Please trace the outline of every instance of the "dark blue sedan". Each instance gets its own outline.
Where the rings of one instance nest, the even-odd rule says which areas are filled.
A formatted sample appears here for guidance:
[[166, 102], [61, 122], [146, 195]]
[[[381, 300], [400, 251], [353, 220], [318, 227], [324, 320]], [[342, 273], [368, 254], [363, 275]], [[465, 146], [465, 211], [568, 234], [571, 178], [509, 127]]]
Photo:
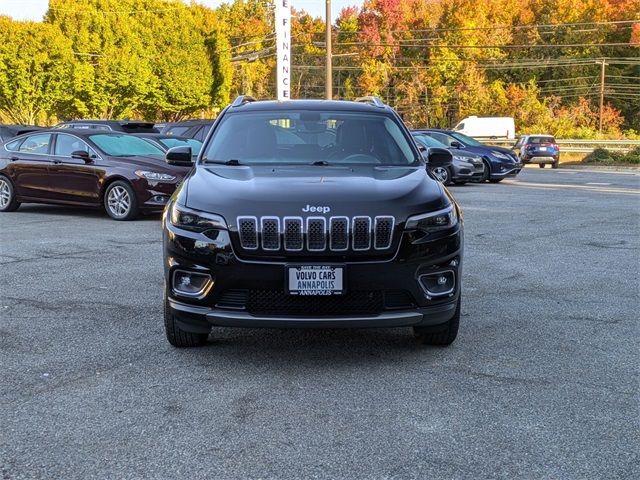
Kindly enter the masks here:
[[494, 146], [485, 145], [470, 137], [455, 131], [438, 129], [420, 129], [419, 131], [436, 139], [450, 148], [463, 150], [470, 153], [479, 155], [482, 159], [485, 165], [483, 177], [481, 181], [489, 181], [493, 183], [497, 183], [508, 177], [515, 177], [521, 170], [523, 166], [519, 159], [510, 149]]

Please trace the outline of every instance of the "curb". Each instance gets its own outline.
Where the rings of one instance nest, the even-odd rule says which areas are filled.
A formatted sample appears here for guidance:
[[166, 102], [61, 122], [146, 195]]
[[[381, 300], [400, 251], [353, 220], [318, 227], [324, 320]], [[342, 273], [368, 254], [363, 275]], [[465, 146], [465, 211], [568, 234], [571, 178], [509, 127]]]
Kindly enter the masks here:
[[564, 164], [560, 163], [559, 168], [563, 169], [586, 170], [594, 170], [613, 171], [617, 171], [636, 172], [640, 173], [640, 166], [619, 166], [609, 165], [611, 166], [603, 165], [578, 165]]

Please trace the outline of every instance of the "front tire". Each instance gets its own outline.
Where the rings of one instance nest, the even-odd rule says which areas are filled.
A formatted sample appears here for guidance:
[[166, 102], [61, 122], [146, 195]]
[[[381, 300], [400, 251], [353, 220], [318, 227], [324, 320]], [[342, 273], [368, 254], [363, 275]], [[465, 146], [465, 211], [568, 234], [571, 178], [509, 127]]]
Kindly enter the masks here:
[[494, 183], [495, 184], [499, 183], [504, 179], [502, 178], [498, 178], [494, 179], [489, 179], [490, 183]]
[[172, 346], [179, 348], [186, 348], [202, 346], [207, 343], [208, 334], [202, 333], [196, 333], [188, 332], [180, 328], [174, 316], [170, 312], [168, 302], [165, 297], [164, 308], [164, 322], [166, 338]]
[[17, 200], [15, 195], [15, 191], [14, 187], [12, 183], [6, 176], [0, 175], [0, 212], [11, 212], [17, 210], [21, 204]]
[[490, 180], [491, 170], [490, 165], [489, 163], [485, 161], [484, 164], [485, 168], [484, 169], [483, 175], [480, 181], [481, 182], [485, 182]]
[[540, 163], [539, 166], [539, 168], [545, 168], [546, 165], [544, 163]]
[[450, 170], [446, 167], [441, 167], [439, 166], [432, 169], [432, 172], [437, 179], [444, 185], [448, 185], [451, 181], [452, 176]]
[[421, 327], [421, 326], [413, 327], [414, 336], [415, 336], [419, 343], [426, 345], [441, 346], [448, 346], [456, 339], [459, 329], [460, 316], [461, 310], [461, 298], [459, 296], [454, 317], [447, 322], [439, 325]]
[[105, 209], [108, 215], [114, 220], [123, 221], [135, 219], [139, 214], [137, 198], [130, 184], [124, 181], [119, 180], [110, 184], [105, 191], [103, 200]]

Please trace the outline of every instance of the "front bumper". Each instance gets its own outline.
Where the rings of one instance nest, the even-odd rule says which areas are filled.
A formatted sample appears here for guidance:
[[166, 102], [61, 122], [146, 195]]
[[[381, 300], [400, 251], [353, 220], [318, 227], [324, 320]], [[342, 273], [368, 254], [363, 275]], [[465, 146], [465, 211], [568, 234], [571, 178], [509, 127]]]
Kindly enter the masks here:
[[162, 211], [170, 199], [182, 178], [180, 177], [175, 180], [170, 182], [152, 181], [144, 179], [138, 179], [132, 183], [137, 196], [140, 210], [144, 212], [153, 212]]
[[485, 167], [483, 163], [477, 165], [467, 162], [460, 162], [454, 160], [453, 165], [452, 179], [458, 182], [463, 181], [465, 182], [479, 180], [483, 177]]
[[515, 177], [521, 171], [523, 167], [523, 163], [517, 162], [519, 163], [503, 163], [492, 171], [490, 177], [492, 179], [502, 178], [509, 177]]
[[436, 325], [449, 321], [456, 313], [456, 302], [451, 302], [435, 306], [395, 312], [384, 312], [373, 315], [339, 315], [330, 317], [309, 315], [302, 317], [287, 316], [281, 315], [277, 316], [255, 315], [240, 311], [232, 311], [186, 304], [173, 299], [168, 299], [168, 307], [170, 314], [174, 316], [180, 328], [186, 331], [196, 333], [207, 333], [212, 326], [250, 328], [382, 328]]
[[[239, 258], [234, 252], [228, 232], [221, 230], [215, 235], [206, 235], [178, 229], [164, 219], [163, 237], [165, 258], [166, 308], [183, 330], [207, 333], [212, 326], [248, 327], [352, 328], [357, 327], [392, 327], [441, 324], [451, 319], [455, 314], [461, 286], [463, 235], [461, 222], [453, 231], [439, 236], [435, 235], [433, 241], [416, 243], [409, 233], [405, 232], [396, 251], [391, 253], [388, 259], [369, 261], [365, 258], [352, 261], [348, 258], [337, 262], [335, 258], [295, 259], [296, 264], [320, 265], [330, 263], [344, 265], [346, 292], [344, 296], [293, 298], [285, 293], [285, 267], [290, 263], [286, 260], [261, 261]], [[209, 274], [213, 280], [213, 287], [201, 298], [186, 298], [174, 290], [171, 282], [175, 269]], [[455, 284], [452, 293], [438, 297], [428, 297], [417, 280], [422, 274], [433, 274], [446, 270], [455, 272]]]

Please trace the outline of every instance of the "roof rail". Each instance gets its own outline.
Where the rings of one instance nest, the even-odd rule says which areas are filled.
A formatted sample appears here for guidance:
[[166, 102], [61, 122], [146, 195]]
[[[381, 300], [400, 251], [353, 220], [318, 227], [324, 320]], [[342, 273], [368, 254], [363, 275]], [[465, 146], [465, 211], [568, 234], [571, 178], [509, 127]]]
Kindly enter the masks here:
[[250, 102], [253, 102], [257, 101], [254, 97], [247, 95], [241, 95], [237, 97], [236, 98], [232, 103], [232, 107], [238, 107]]
[[364, 97], [359, 97], [354, 100], [357, 102], [368, 103], [372, 105], [380, 108], [385, 107], [385, 105], [383, 101], [377, 96], [362, 96]]

